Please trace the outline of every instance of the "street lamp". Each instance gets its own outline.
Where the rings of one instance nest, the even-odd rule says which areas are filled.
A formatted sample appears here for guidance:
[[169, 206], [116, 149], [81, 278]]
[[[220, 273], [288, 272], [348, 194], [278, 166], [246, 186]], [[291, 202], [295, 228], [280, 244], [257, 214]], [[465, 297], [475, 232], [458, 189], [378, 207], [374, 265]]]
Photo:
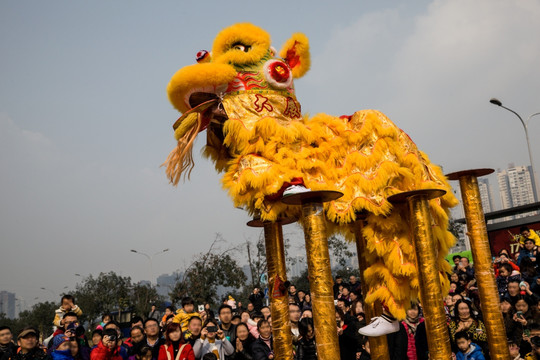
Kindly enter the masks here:
[[142, 255], [146, 257], [149, 260], [150, 264], [151, 276], [150, 281], [151, 285], [154, 278], [153, 267], [153, 257], [155, 256], [169, 251], [169, 247], [165, 249], [160, 251], [152, 255], [151, 256], [143, 252], [138, 251], [133, 249], [130, 250], [130, 252]]
[[531, 150], [528, 131], [528, 124], [531, 118], [537, 115], [540, 115], [540, 112], [535, 113], [528, 116], [527, 121], [524, 121], [518, 113], [511, 109], [502, 105], [502, 103], [499, 99], [494, 98], [490, 99], [490, 103], [505, 109], [511, 112], [517, 116], [521, 122], [523, 126], [525, 133], [531, 167], [532, 175], [532, 180], [533, 186], [535, 190], [535, 201], [538, 201], [540, 194], [538, 186], [536, 179], [536, 172], [534, 167], [534, 163]]

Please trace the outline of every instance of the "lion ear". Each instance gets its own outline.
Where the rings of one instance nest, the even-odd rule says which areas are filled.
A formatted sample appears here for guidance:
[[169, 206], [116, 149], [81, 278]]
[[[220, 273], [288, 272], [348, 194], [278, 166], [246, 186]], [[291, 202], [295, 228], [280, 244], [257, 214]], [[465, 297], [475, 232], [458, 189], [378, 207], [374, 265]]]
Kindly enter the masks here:
[[295, 33], [283, 46], [280, 52], [280, 55], [286, 62], [292, 70], [293, 78], [301, 78], [310, 68], [310, 63], [309, 40], [303, 33]]

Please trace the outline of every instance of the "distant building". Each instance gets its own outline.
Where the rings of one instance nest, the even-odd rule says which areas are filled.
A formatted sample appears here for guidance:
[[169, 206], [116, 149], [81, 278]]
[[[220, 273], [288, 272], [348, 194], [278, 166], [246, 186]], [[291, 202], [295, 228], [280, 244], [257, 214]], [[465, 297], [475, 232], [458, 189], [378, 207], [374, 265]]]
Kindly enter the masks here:
[[[498, 170], [497, 175], [499, 186], [502, 205], [503, 210], [518, 206], [530, 204], [535, 202], [537, 198], [531, 175], [532, 171], [530, 166], [514, 166], [514, 164], [510, 164], [507, 170]], [[517, 216], [518, 217], [528, 216], [526, 214], [522, 214]], [[504, 220], [510, 220], [510, 218], [506, 219]]]
[[169, 274], [164, 274], [160, 275], [157, 279], [157, 290], [158, 294], [167, 297], [165, 298], [169, 298], [169, 294], [172, 290], [176, 284], [177, 280], [181, 278], [183, 274], [176, 272], [175, 273]]
[[4, 313], [6, 317], [10, 319], [14, 319], [16, 314], [15, 297], [15, 293], [13, 293], [5, 291], [0, 291], [0, 313]]
[[493, 194], [491, 186], [487, 177], [483, 177], [478, 179], [478, 184], [484, 213], [488, 213], [496, 210], [493, 203]]

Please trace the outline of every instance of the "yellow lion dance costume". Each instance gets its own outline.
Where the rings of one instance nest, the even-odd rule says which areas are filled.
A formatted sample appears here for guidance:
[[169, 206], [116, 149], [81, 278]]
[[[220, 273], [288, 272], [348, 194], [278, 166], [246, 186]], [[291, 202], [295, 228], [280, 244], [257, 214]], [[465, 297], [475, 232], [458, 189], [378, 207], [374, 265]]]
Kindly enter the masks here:
[[197, 64], [182, 68], [172, 78], [167, 89], [170, 102], [183, 114], [174, 126], [178, 147], [171, 152], [165, 164], [170, 181], [176, 185], [182, 174], [189, 175], [194, 164], [191, 153], [193, 142], [198, 133], [206, 129], [207, 141], [204, 153], [214, 161], [217, 170], [224, 173], [222, 182], [236, 206], [241, 206], [262, 219], [272, 221], [281, 216], [300, 216], [300, 207], [282, 204], [280, 195], [288, 185], [302, 183], [311, 190], [337, 190], [344, 194], [343, 198], [324, 204], [330, 232], [339, 232], [349, 239], [353, 238], [351, 225], [360, 211], [369, 213], [364, 231], [367, 242], [367, 269], [363, 275], [370, 290], [365, 299], [368, 304], [380, 300], [397, 319], [404, 319], [411, 302], [418, 299], [418, 281], [415, 255], [408, 224], [404, 221], [406, 208], [389, 204], [386, 198], [399, 192], [432, 188], [448, 190], [445, 196], [430, 201], [442, 288], [448, 288], [446, 273], [451, 270], [444, 258], [455, 239], [447, 230], [449, 208], [458, 204], [440, 168], [430, 163], [428, 157], [418, 149], [411, 139], [382, 113], [374, 110], [361, 110], [350, 116], [336, 117], [320, 113], [311, 118], [303, 116], [294, 91], [293, 78], [301, 78], [310, 68], [309, 42], [305, 35], [298, 33], [288, 40], [279, 53], [271, 46], [269, 33], [249, 23], [240, 23], [225, 29], [216, 36], [211, 53], [202, 51], [197, 54]]

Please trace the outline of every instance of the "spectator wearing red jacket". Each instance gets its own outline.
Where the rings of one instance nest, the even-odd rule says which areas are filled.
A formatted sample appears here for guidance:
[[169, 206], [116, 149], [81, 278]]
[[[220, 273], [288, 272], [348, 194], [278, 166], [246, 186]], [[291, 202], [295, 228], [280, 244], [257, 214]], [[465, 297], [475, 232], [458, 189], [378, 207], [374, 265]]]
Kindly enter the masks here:
[[190, 344], [185, 342], [182, 333], [181, 328], [179, 323], [169, 323], [165, 331], [165, 337], [166, 341], [165, 344], [160, 347], [159, 352], [158, 360], [195, 360], [194, 352]]
[[120, 347], [118, 344], [118, 335], [115, 329], [109, 328], [103, 331], [103, 336], [102, 340], [95, 349], [93, 349], [90, 355], [90, 360], [124, 360], [120, 354]]

